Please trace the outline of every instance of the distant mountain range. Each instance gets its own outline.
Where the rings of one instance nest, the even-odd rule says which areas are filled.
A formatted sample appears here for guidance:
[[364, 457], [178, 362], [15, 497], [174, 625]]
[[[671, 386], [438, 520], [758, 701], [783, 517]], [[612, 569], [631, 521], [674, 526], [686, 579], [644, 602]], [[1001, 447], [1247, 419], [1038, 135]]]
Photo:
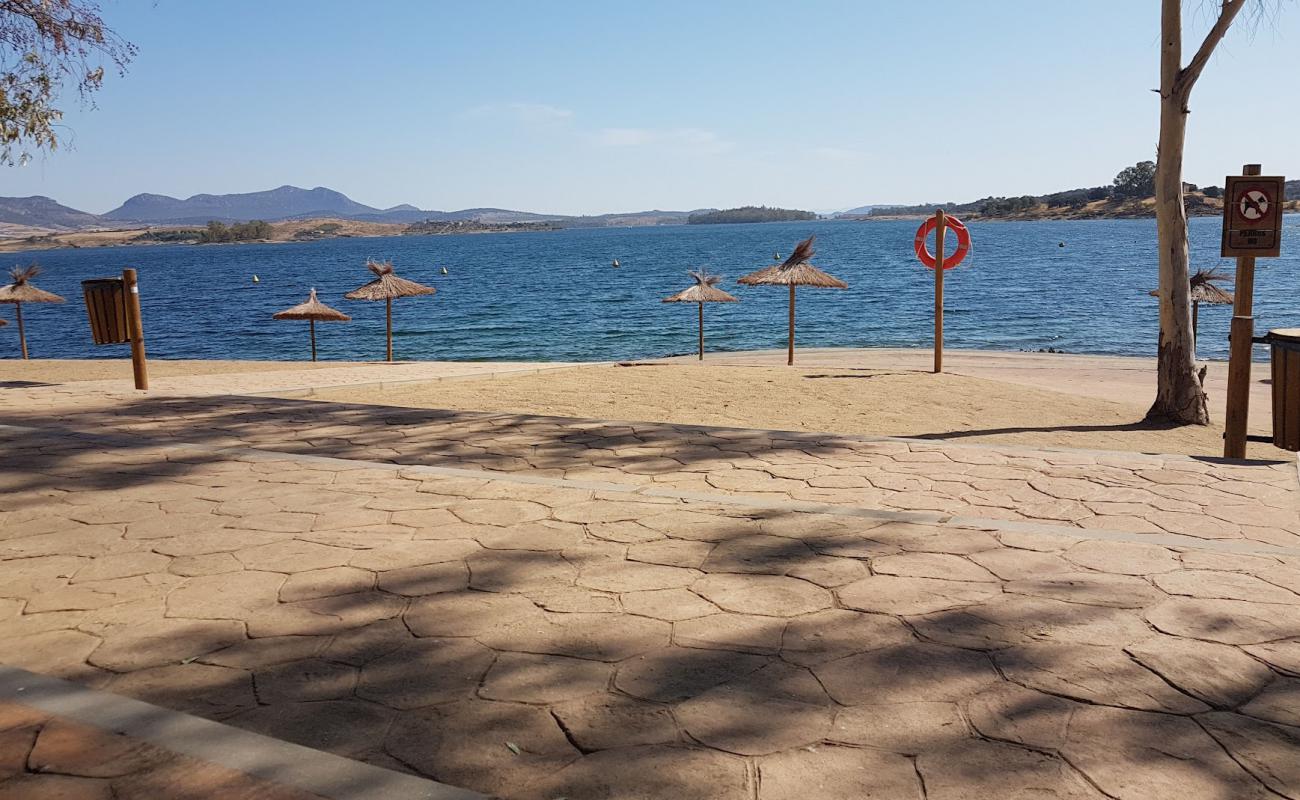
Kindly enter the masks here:
[[601, 227], [684, 223], [691, 213], [710, 210], [674, 211], [649, 211], [591, 216], [552, 215], [495, 208], [476, 208], [454, 211], [424, 210], [405, 203], [382, 210], [359, 203], [339, 192], [323, 187], [308, 189], [285, 185], [268, 191], [218, 195], [200, 194], [184, 199], [155, 194], [137, 194], [104, 215], [94, 215], [64, 206], [47, 197], [0, 198], [0, 223], [63, 231], [96, 228], [118, 228], [130, 225], [203, 225], [212, 220], [227, 222], [262, 220], [270, 222], [315, 218], [332, 218], [397, 224], [430, 221], [472, 221], [489, 224], [547, 222], [567, 227]]
[[101, 226], [105, 223], [100, 217], [61, 205], [52, 199], [44, 196], [35, 196], [23, 198], [12, 198], [0, 197], [0, 222], [23, 226], [69, 230]]

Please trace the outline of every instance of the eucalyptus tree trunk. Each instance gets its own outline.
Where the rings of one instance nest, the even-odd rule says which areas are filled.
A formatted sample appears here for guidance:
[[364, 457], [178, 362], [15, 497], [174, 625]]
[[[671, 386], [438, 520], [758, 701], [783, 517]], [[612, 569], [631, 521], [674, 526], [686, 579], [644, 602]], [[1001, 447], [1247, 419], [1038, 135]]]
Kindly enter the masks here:
[[1182, 66], [1182, 29], [1181, 0], [1161, 0], [1160, 126], [1155, 184], [1159, 255], [1160, 338], [1159, 342], [1157, 396], [1147, 418], [1186, 424], [1210, 424], [1207, 399], [1196, 365], [1190, 296], [1188, 230], [1184, 201], [1182, 172], [1188, 104], [1191, 91], [1214, 50], [1247, 0], [1221, 0], [1217, 19], [1188, 66]]

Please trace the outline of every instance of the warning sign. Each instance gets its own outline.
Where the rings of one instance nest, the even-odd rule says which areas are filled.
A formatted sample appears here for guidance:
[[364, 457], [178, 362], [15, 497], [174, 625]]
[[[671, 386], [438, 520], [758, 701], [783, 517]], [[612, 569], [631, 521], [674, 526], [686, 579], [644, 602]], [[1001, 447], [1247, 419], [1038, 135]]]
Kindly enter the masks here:
[[1224, 223], [1221, 254], [1225, 257], [1245, 256], [1276, 257], [1280, 255], [1284, 182], [1284, 177], [1240, 176], [1229, 176], [1226, 180], [1224, 195]]

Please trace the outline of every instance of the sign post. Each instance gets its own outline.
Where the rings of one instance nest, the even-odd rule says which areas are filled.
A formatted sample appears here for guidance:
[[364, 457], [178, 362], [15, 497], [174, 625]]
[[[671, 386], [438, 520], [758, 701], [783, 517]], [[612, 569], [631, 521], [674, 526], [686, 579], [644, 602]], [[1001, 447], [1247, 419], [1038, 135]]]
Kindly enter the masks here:
[[1261, 177], [1261, 165], [1249, 163], [1243, 167], [1242, 176], [1227, 176], [1224, 191], [1224, 222], [1221, 251], [1222, 257], [1236, 257], [1234, 309], [1230, 327], [1230, 347], [1224, 441], [1224, 458], [1245, 458], [1246, 450], [1252, 349], [1254, 332], [1253, 299], [1255, 258], [1260, 257], [1279, 257], [1284, 197], [1284, 177]]

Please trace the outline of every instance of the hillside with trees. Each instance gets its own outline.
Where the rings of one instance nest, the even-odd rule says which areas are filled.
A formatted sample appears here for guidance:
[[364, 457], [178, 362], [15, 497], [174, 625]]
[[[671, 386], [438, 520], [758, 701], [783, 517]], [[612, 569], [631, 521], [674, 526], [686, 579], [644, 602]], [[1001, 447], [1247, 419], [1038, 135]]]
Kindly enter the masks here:
[[[1035, 196], [997, 197], [992, 196], [965, 203], [922, 204], [909, 206], [873, 206], [868, 214], [845, 214], [840, 217], [855, 219], [929, 216], [938, 208], [967, 219], [1073, 219], [1154, 217], [1155, 165], [1154, 161], [1142, 161], [1121, 170], [1110, 184], [1088, 188], [1079, 188]], [[1195, 184], [1184, 183], [1185, 203], [1189, 216], [1209, 216], [1222, 214], [1223, 190], [1218, 186], [1199, 187]], [[1300, 211], [1300, 179], [1286, 183], [1287, 212]]]
[[745, 206], [739, 208], [693, 213], [687, 219], [688, 224], [725, 224], [812, 220], [817, 218], [816, 214], [806, 211], [777, 208], [771, 208], [764, 206]]
[[228, 225], [222, 222], [214, 220], [208, 222], [207, 226], [199, 232], [198, 243], [202, 244], [239, 242], [244, 241], [267, 240], [272, 239], [273, 231], [271, 224], [261, 220], [256, 220]]

